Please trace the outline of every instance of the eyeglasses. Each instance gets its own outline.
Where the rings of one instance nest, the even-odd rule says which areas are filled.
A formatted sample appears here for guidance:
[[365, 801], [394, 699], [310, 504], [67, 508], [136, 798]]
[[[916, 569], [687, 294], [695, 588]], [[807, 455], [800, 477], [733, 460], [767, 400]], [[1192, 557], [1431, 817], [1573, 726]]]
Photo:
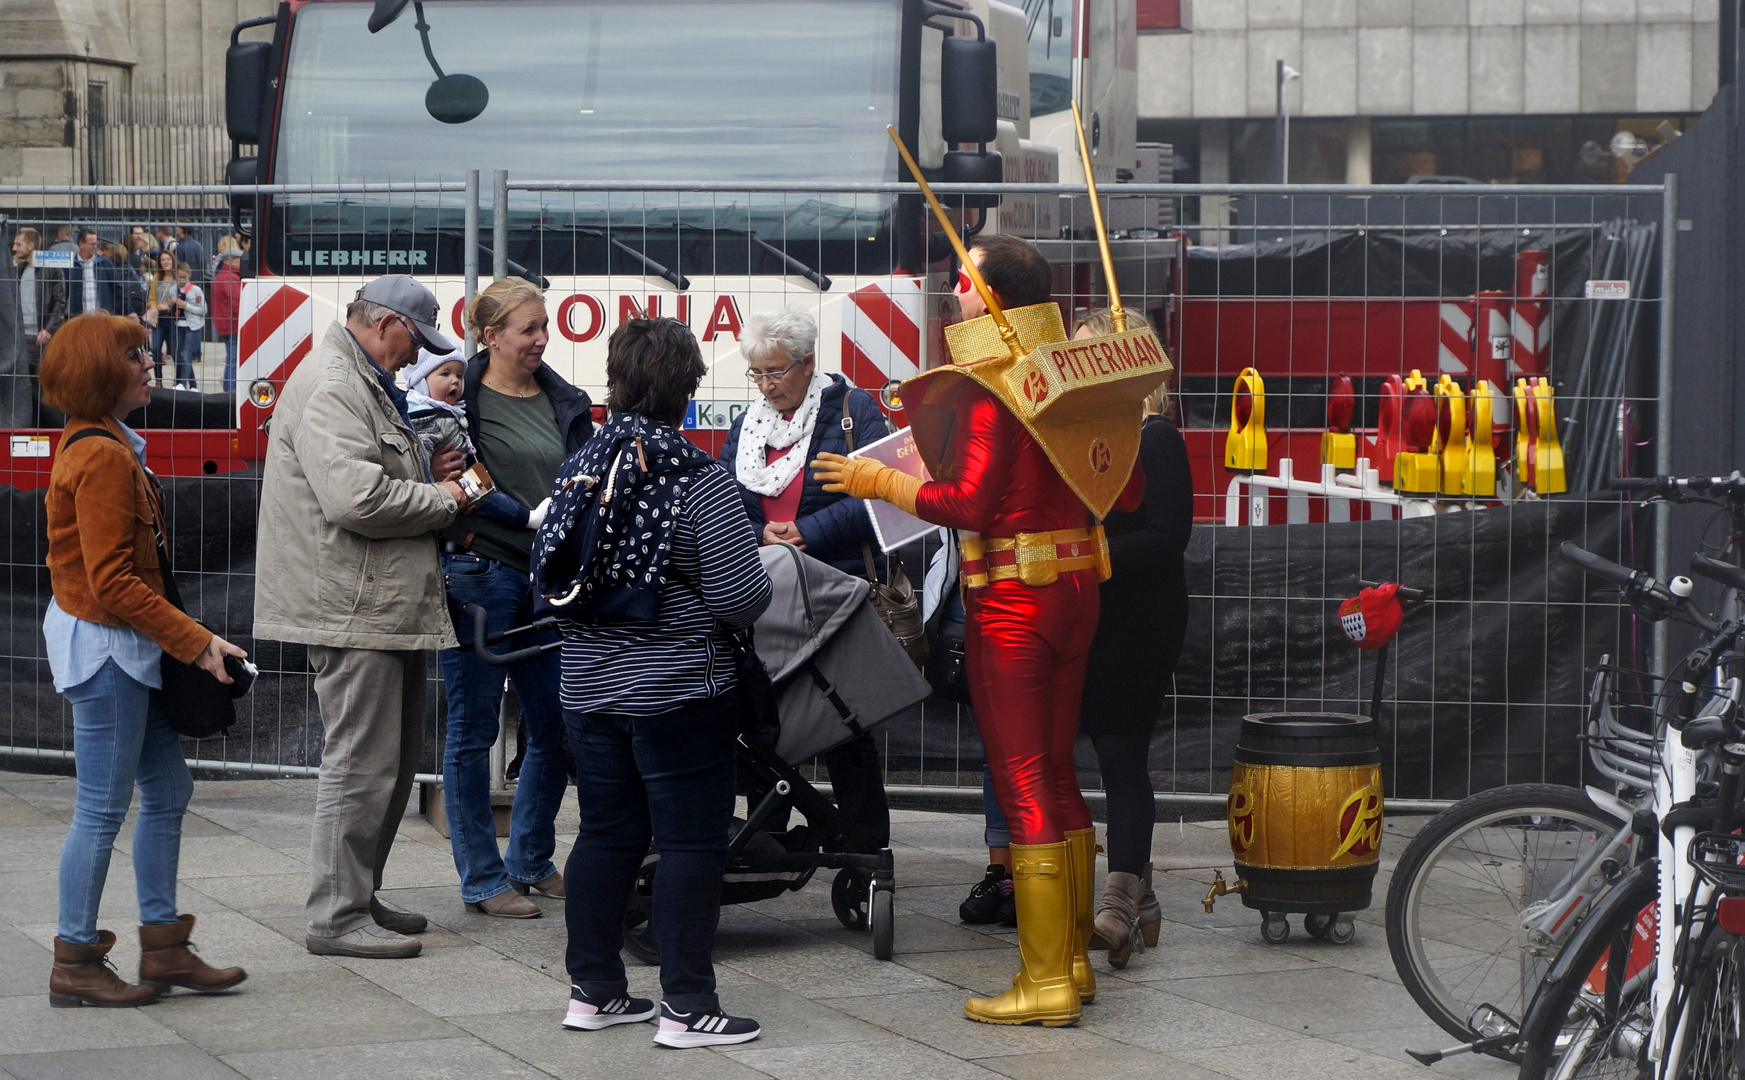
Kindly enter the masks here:
[[801, 367], [812, 354], [808, 353], [802, 360], [794, 362], [779, 370], [768, 372], [760, 372], [749, 369], [746, 373], [747, 380], [755, 384], [768, 382], [773, 383], [779, 381], [797, 368]]
[[126, 357], [129, 362], [137, 366], [147, 366], [153, 362], [153, 358], [147, 349], [143, 347], [135, 347], [127, 352]]

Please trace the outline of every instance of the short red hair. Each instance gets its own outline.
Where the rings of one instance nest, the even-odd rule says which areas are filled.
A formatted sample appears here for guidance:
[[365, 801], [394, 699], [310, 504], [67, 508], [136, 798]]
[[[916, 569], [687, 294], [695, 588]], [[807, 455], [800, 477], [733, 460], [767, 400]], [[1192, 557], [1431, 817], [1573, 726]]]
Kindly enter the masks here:
[[145, 343], [147, 331], [142, 324], [104, 311], [96, 311], [69, 318], [52, 336], [41, 357], [38, 377], [44, 403], [74, 418], [100, 421], [111, 416], [136, 372], [127, 354]]

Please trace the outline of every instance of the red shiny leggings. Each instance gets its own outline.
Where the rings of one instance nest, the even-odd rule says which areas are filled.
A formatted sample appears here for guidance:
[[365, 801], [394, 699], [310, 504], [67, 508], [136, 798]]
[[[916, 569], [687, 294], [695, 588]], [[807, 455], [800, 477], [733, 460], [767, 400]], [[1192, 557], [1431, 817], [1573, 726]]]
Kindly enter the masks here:
[[1098, 623], [1099, 593], [1093, 572], [1079, 570], [1038, 589], [1010, 580], [966, 591], [965, 653], [972, 700], [997, 799], [1016, 845], [1061, 843], [1065, 831], [1092, 827], [1092, 819], [1078, 786], [1073, 757], [1087, 657]]

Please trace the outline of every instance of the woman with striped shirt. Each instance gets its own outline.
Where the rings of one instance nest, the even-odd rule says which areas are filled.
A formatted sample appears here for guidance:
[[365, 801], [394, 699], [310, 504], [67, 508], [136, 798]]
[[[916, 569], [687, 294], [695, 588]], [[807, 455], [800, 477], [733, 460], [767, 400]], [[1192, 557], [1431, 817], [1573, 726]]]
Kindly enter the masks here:
[[749, 627], [768, 605], [772, 587], [757, 555], [758, 542], [731, 474], [678, 432], [689, 400], [706, 371], [696, 339], [684, 324], [671, 319], [632, 319], [620, 326], [608, 342], [607, 373], [609, 420], [559, 472], [559, 497], [535, 544], [536, 575], [563, 556], [580, 565], [563, 629], [561, 699], [576, 765], [582, 826], [566, 867], [568, 945], [566, 963], [573, 987], [565, 1027], [587, 1030], [655, 1018], [654, 1002], [629, 996], [621, 954], [624, 907], [651, 840], [661, 853], [654, 880], [653, 929], [662, 953], [658, 1045], [687, 1047], [746, 1042], [760, 1034], [756, 1022], [723, 1014], [716, 994], [711, 954], [735, 796], [735, 743], [738, 732], [735, 662], [729, 628]]

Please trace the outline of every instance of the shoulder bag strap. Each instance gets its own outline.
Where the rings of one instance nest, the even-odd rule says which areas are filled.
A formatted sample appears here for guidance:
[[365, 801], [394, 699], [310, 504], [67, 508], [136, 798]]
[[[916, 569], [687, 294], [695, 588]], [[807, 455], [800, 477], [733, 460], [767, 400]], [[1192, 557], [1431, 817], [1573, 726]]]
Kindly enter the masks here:
[[[851, 383], [844, 394], [840, 425], [844, 433], [847, 452], [851, 454], [856, 450], [855, 424], [850, 412], [850, 400], [855, 388]], [[866, 578], [875, 586], [879, 583], [874, 558], [870, 544], [863, 542], [862, 549]]]

